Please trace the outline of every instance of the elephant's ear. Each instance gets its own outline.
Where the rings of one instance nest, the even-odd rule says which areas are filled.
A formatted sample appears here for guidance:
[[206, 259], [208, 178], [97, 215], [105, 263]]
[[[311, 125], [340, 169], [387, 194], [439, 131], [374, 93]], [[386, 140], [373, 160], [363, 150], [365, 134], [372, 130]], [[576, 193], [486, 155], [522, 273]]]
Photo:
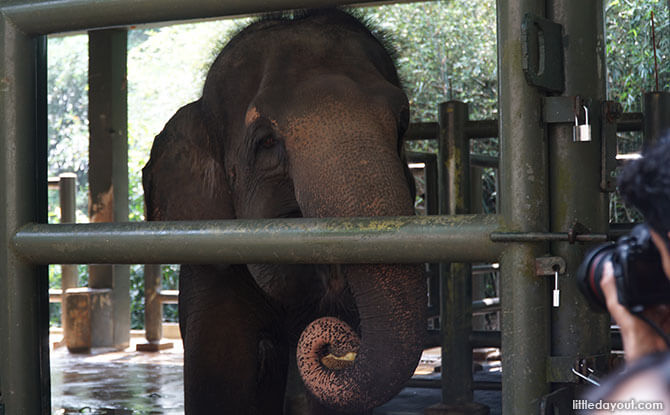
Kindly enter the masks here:
[[154, 141], [149, 161], [143, 170], [143, 182], [147, 221], [227, 219], [235, 217], [234, 211], [222, 161], [214, 153], [201, 112], [199, 100], [185, 106], [177, 111]]

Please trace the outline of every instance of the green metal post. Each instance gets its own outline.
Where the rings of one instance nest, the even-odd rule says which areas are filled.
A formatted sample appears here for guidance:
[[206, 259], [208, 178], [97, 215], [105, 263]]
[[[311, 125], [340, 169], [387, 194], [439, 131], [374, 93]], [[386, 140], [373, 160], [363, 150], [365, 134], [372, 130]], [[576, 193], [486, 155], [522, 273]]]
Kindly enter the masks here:
[[[442, 402], [446, 405], [458, 405], [472, 400], [472, 350], [468, 340], [471, 330], [472, 310], [470, 265], [461, 263], [440, 264], [441, 298], [442, 363]], [[465, 125], [468, 119], [468, 106], [461, 102], [451, 101], [439, 105], [439, 115], [440, 131], [438, 145], [438, 157], [442, 165], [441, 184], [447, 188], [442, 191], [443, 198], [440, 203], [444, 214], [464, 214], [469, 212], [469, 142], [465, 132]]]
[[46, 96], [45, 92], [46, 80], [46, 38], [27, 36], [0, 13], [0, 181], [2, 188], [0, 194], [0, 307], [0, 408], [8, 414], [31, 414], [50, 413], [49, 359], [48, 338], [48, 276], [46, 267], [32, 265], [23, 261], [11, 247], [11, 237], [23, 225], [30, 222], [46, 222]]
[[317, 218], [236, 220], [220, 221], [140, 222], [81, 224], [31, 224], [23, 226], [10, 241], [17, 252], [29, 262], [42, 264], [55, 263], [95, 263], [99, 264], [174, 263], [206, 264], [211, 263], [331, 263], [407, 263], [453, 261], [488, 262], [497, 260], [506, 245], [492, 241], [490, 235], [500, 231], [504, 224], [497, 215], [458, 215], [372, 218]]
[[[90, 200], [89, 213], [92, 222], [125, 222], [128, 218], [128, 169], [126, 64], [127, 48], [127, 31], [122, 28], [89, 32], [89, 126], [90, 130], [89, 167]], [[102, 266], [90, 266], [89, 288], [113, 288], [112, 299], [114, 309], [112, 346], [123, 348], [129, 344], [130, 317], [129, 268], [124, 265]]]
[[[533, 0], [506, 1], [500, 0], [497, 4], [497, 25], [499, 105], [501, 200], [501, 211], [509, 227], [521, 231], [544, 231], [548, 230], [547, 141], [541, 122], [541, 92], [527, 83], [522, 67], [521, 27], [524, 16], [528, 13], [544, 17], [544, 3]], [[535, 276], [535, 258], [547, 252], [547, 243], [518, 243], [508, 247], [501, 257], [502, 352], [503, 394], [501, 411], [505, 414], [537, 414], [539, 399], [549, 391], [546, 375], [546, 360], [550, 350], [549, 305], [549, 293], [546, 279]]]
[[[592, 142], [573, 142], [573, 124], [548, 124], [550, 168], [551, 232], [567, 232], [577, 221], [589, 229], [589, 233], [606, 233], [608, 229], [608, 194], [600, 191], [601, 138], [600, 129], [600, 104], [606, 95], [605, 74], [605, 50], [602, 0], [578, 3], [568, 0], [554, 0], [548, 3], [548, 17], [563, 26], [563, 36], [574, 41], [566, 42], [564, 48], [565, 88], [564, 95], [569, 96], [578, 95], [590, 103], [589, 116], [592, 132]], [[552, 309], [552, 356], [572, 358], [576, 361], [584, 357], [601, 355], [606, 358], [609, 348], [609, 331], [610, 317], [606, 314], [593, 312], [578, 289], [575, 278], [576, 270], [590, 245], [551, 242], [551, 254], [564, 258], [566, 265], [566, 274], [559, 276], [560, 306]], [[561, 373], [559, 379], [573, 379], [577, 383], [577, 378], [567, 369], [567, 373]], [[554, 367], [550, 373], [557, 373]]]
[[[440, 285], [440, 308], [442, 377], [442, 403], [426, 409], [426, 415], [434, 415], [455, 413], [470, 414], [488, 414], [488, 407], [473, 402], [472, 355], [472, 347], [469, 341], [472, 330], [472, 285], [470, 264], [462, 263], [441, 263], [439, 267]], [[438, 167], [441, 214], [460, 215], [469, 213], [470, 205], [470, 160], [469, 141], [466, 129], [468, 118], [468, 104], [456, 101], [450, 101], [439, 105]]]

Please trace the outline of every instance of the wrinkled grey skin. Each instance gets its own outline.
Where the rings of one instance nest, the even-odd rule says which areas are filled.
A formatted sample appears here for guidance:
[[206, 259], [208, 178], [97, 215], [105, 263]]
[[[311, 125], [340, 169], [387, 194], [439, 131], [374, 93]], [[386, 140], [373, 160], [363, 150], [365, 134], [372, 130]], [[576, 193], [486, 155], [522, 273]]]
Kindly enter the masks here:
[[[398, 81], [393, 62], [380, 42], [359, 22], [344, 12], [324, 9], [292, 19], [272, 19], [255, 23], [236, 36], [224, 49], [209, 70], [202, 98], [180, 109], [157, 136], [143, 177], [148, 220], [164, 220], [413, 215], [413, 184], [401, 154], [402, 138], [408, 123], [408, 101]], [[180, 323], [185, 349], [185, 401], [188, 414], [367, 413], [396, 394], [411, 375], [419, 359], [425, 328], [425, 286], [419, 266], [381, 265], [338, 266], [316, 265], [182, 265], [180, 277]], [[353, 363], [333, 370], [320, 361], [327, 354], [343, 356], [350, 352], [358, 353]]]

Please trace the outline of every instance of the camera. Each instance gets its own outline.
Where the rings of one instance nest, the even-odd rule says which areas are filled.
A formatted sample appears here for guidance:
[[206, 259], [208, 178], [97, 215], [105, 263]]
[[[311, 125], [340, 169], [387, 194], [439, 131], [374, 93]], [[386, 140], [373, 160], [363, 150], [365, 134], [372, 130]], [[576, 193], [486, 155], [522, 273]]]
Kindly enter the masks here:
[[577, 270], [577, 280], [581, 291], [595, 309], [606, 310], [605, 298], [600, 285], [605, 263], [611, 262], [617, 289], [619, 303], [634, 312], [642, 311], [646, 306], [670, 303], [670, 281], [666, 276], [663, 270], [660, 254], [652, 241], [650, 231], [647, 225], [643, 224], [634, 227], [630, 233], [618, 239], [616, 243], [611, 242], [606, 244], [600, 245], [587, 253], [584, 260]]

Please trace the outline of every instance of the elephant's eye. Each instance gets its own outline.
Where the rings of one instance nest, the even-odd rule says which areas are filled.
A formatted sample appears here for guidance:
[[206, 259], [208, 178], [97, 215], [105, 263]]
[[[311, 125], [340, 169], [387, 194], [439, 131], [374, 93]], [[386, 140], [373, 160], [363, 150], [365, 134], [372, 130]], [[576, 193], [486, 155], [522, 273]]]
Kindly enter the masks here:
[[262, 147], [266, 149], [270, 149], [276, 145], [278, 141], [273, 135], [268, 135], [261, 140], [260, 145]]

